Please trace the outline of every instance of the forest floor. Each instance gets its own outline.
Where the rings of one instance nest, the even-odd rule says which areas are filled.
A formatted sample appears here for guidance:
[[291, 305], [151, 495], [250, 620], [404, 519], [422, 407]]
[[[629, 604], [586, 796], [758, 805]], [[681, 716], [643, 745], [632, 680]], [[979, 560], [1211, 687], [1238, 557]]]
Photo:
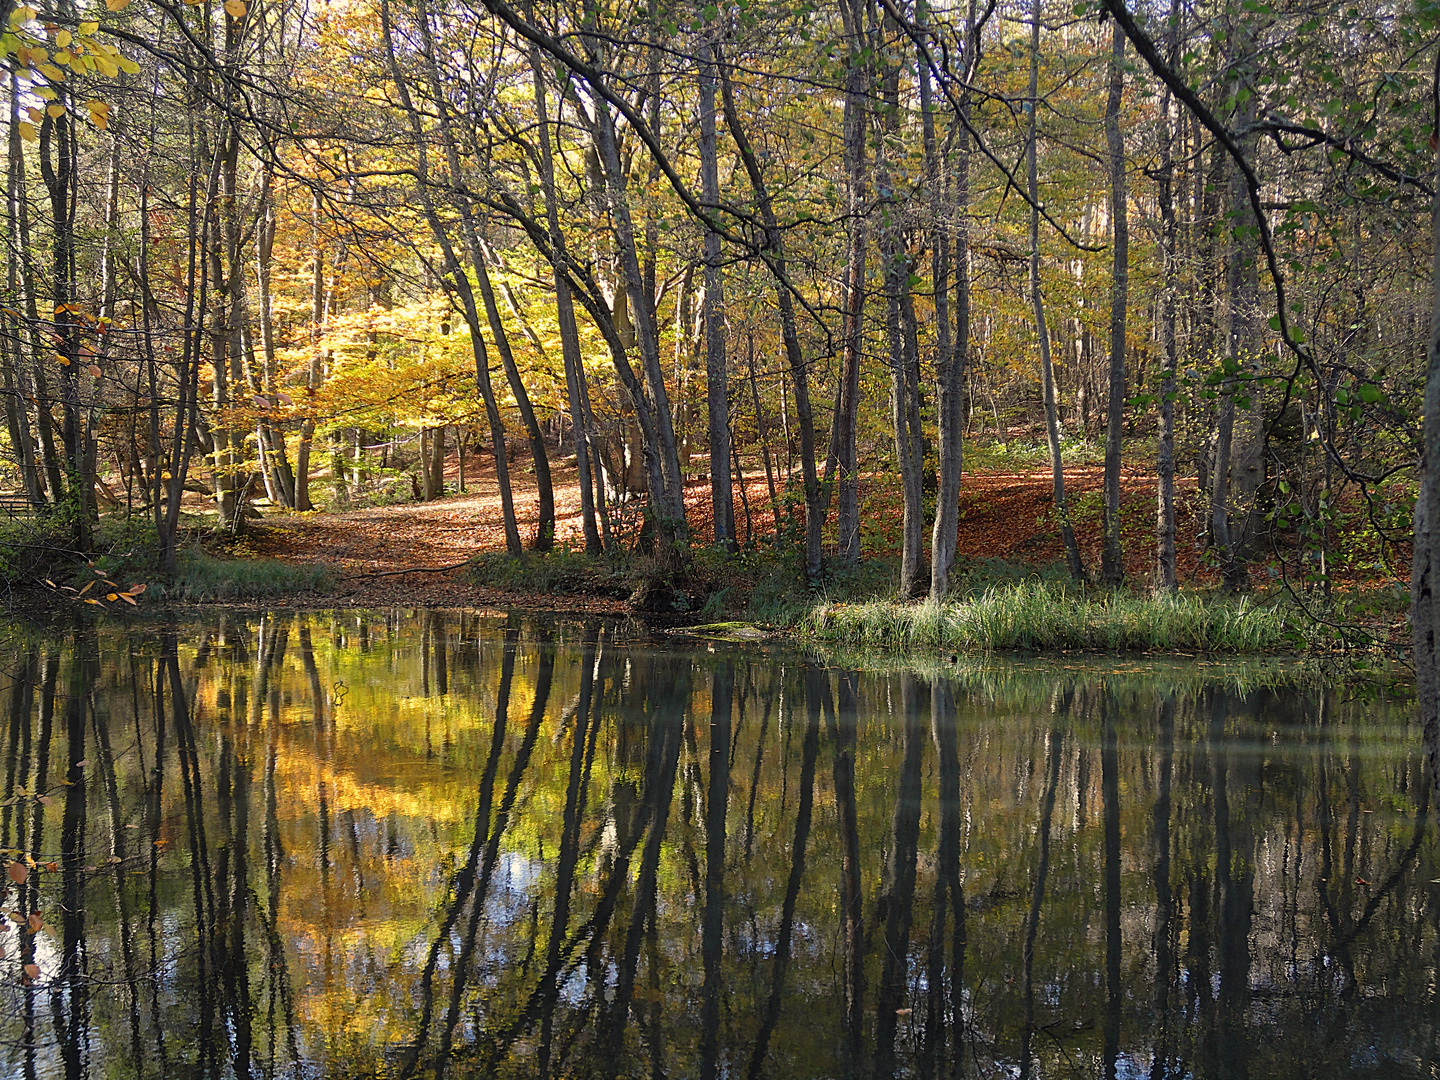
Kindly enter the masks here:
[[[336, 593], [315, 600], [326, 605], [514, 606], [623, 613], [627, 603], [612, 597], [540, 596], [475, 585], [465, 579], [464, 562], [480, 552], [505, 550], [500, 498], [492, 467], [475, 474], [472, 461], [466, 490], [429, 501], [332, 512], [267, 513], [236, 552], [326, 569], [336, 578]], [[963, 479], [958, 553], [961, 560], [996, 559], [1042, 567], [1064, 560], [1063, 546], [1052, 512], [1052, 480], [1048, 467], [1025, 470], [968, 473]], [[1123, 478], [1123, 516], [1128, 575], [1135, 582], [1148, 580], [1154, 564], [1155, 478], [1136, 474]], [[1079, 542], [1087, 566], [1099, 566], [1102, 470], [1095, 466], [1066, 467], [1066, 480]], [[862, 485], [862, 547], [867, 557], [897, 554], [902, 508], [879, 481]], [[736, 487], [735, 512], [740, 543], [773, 536], [775, 516], [769, 483], [763, 471], [746, 473], [743, 496]], [[555, 470], [556, 546], [583, 547], [576, 472], [562, 466]], [[708, 479], [699, 478], [686, 483], [687, 515], [699, 543], [708, 542], [713, 523]], [[534, 538], [539, 501], [531, 472], [518, 469], [514, 479], [517, 518], [527, 547]], [[1178, 557], [1181, 582], [1204, 583], [1213, 578], [1192, 543], [1181, 542]], [[1194, 536], [1197, 501], [1192, 480], [1180, 484], [1180, 537]], [[632, 540], [639, 518], [634, 507], [620, 506], [614, 514], [618, 534]], [[785, 501], [783, 477], [776, 477], [776, 500], [798, 525], [802, 507]], [[452, 466], [446, 488], [454, 492], [457, 476]]]

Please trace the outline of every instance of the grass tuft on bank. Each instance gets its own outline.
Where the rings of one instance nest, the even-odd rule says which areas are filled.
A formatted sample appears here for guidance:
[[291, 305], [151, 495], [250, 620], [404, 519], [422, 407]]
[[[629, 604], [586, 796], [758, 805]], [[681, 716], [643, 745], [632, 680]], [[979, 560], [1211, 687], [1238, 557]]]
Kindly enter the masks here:
[[272, 559], [219, 559], [199, 549], [180, 553], [173, 579], [157, 583], [158, 599], [173, 602], [188, 603], [277, 598], [303, 593], [330, 591], [334, 583], [333, 572], [320, 567], [290, 564]]
[[200, 603], [257, 600], [278, 600], [299, 594], [330, 591], [334, 584], [334, 574], [327, 569], [308, 565], [297, 565], [266, 558], [219, 558], [196, 546], [180, 550], [174, 575], [161, 575], [155, 567], [153, 552], [142, 550], [96, 557], [93, 568], [76, 568], [74, 584], [83, 584], [98, 571], [111, 580], [124, 584], [145, 582], [147, 601], [178, 603]]
[[961, 652], [1008, 650], [1188, 651], [1220, 653], [1259, 653], [1296, 647], [1296, 635], [1283, 610], [1244, 598], [1233, 600], [1187, 594], [1154, 596], [1086, 590], [1044, 582], [996, 586], [964, 600], [908, 604], [886, 601], [817, 604], [794, 627], [797, 636], [832, 646]]

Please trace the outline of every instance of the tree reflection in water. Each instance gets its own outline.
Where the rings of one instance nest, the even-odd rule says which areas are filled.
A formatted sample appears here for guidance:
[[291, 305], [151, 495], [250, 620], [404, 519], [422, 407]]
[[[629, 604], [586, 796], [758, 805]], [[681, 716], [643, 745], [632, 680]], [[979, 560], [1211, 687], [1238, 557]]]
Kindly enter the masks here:
[[7, 849], [0, 1070], [17, 1076], [430, 1076], [653, 1077], [966, 1076], [1422, 1076], [1434, 1065], [1440, 866], [1409, 704], [1380, 690], [1355, 701], [1266, 672], [994, 662], [962, 671], [859, 672], [798, 654], [656, 644], [625, 625], [452, 613], [235, 614], [129, 629], [101, 623], [50, 635], [14, 629], [4, 708], [0, 846]]

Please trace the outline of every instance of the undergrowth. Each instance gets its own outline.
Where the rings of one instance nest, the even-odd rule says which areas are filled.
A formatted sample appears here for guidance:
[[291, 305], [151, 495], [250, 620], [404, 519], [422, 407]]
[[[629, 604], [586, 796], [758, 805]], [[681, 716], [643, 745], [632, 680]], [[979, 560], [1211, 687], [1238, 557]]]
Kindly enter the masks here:
[[517, 558], [504, 552], [489, 552], [478, 555], [470, 563], [468, 574], [472, 583], [518, 592], [545, 595], [580, 595], [627, 597], [633, 590], [632, 576], [634, 560], [629, 555], [594, 556], [562, 547], [545, 554], [529, 552]]

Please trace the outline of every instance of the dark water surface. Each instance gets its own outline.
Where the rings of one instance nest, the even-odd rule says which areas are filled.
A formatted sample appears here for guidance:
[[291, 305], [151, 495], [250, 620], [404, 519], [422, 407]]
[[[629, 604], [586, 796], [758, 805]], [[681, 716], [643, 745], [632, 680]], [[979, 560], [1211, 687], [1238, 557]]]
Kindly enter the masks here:
[[855, 671], [789, 653], [644, 638], [620, 625], [422, 612], [220, 613], [180, 623], [9, 634], [0, 704], [0, 846], [24, 862], [5, 875], [0, 970], [0, 1075], [95, 1077], [483, 1076], [630, 1077], [1424, 1077], [1435, 1069], [1440, 868], [1416, 726], [1403, 696], [1371, 688], [1288, 683], [1275, 673], [1188, 663], [994, 661], [937, 672]]

